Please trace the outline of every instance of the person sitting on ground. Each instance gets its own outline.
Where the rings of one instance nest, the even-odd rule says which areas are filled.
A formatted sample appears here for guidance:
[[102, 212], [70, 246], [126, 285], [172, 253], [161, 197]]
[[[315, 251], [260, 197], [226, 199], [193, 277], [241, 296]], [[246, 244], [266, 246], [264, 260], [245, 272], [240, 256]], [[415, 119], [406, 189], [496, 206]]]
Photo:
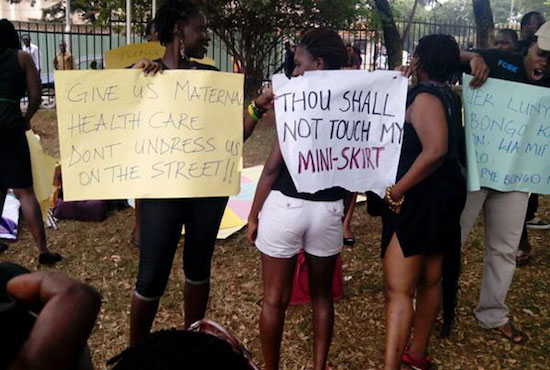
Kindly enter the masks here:
[[101, 303], [100, 295], [91, 287], [56, 272], [37, 272], [31, 273], [24, 267], [4, 261], [0, 266], [0, 369], [89, 369], [93, 369], [86, 343], [93, 328]]
[[494, 41], [494, 48], [506, 51], [515, 51], [518, 47], [518, 36], [516, 31], [509, 28], [499, 30], [495, 36]]
[[[529, 193], [518, 191], [503, 192], [487, 188], [481, 188], [480, 190], [468, 193], [467, 202], [461, 217], [462, 243], [464, 243], [482, 208], [484, 209], [485, 225], [485, 243], [484, 266], [479, 301], [474, 313], [482, 328], [496, 330], [514, 343], [521, 343], [527, 340], [527, 335], [515, 327], [508, 319], [509, 309], [505, 302], [515, 270], [518, 246], [524, 225]], [[461, 51], [461, 63], [470, 66], [473, 79], [470, 85], [474, 88], [482, 86], [489, 77], [545, 87], [550, 87], [550, 22], [546, 22], [540, 27], [530, 45], [526, 56], [493, 49], [471, 52]]]
[[[3, 207], [8, 189], [13, 189], [14, 194], [21, 204], [21, 209], [23, 216], [29, 227], [40, 254], [38, 261], [42, 264], [54, 264], [63, 258], [57, 253], [51, 253], [46, 246], [46, 239], [41, 210], [33, 189], [33, 183], [30, 154], [26, 135], [26, 131], [31, 129], [31, 120], [40, 105], [41, 91], [36, 67], [30, 55], [20, 50], [17, 33], [12, 23], [3, 18], [0, 22], [0, 166], [0, 211]], [[20, 108], [20, 101], [27, 91], [29, 102], [27, 112], [23, 115]]]

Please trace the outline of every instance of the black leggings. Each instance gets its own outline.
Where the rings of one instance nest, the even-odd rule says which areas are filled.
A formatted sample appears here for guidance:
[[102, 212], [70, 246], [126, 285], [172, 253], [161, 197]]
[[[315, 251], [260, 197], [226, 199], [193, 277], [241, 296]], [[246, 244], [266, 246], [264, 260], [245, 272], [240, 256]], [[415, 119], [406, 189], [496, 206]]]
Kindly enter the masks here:
[[180, 238], [183, 224], [185, 227], [185, 237], [183, 257], [183, 263], [184, 273], [188, 281], [198, 283], [208, 282], [210, 275], [211, 261], [217, 234], [228, 199], [227, 197], [218, 197], [214, 198], [155, 199], [147, 199], [141, 200], [140, 208], [141, 230], [141, 240], [139, 269], [136, 287], [136, 292], [145, 299], [155, 299], [162, 296], [168, 280], [178, 242]]

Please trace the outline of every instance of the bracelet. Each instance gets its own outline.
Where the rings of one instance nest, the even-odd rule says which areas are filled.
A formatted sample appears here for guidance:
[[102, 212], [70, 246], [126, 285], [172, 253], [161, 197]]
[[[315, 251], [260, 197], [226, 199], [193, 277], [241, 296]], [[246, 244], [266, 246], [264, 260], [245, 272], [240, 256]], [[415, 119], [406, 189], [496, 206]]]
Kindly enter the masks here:
[[259, 121], [261, 117], [259, 117], [254, 109], [254, 107], [252, 103], [248, 105], [248, 112], [251, 118], [255, 121]]
[[257, 116], [261, 118], [267, 111], [267, 109], [260, 107], [259, 108], [256, 104], [255, 98], [251, 103], [255, 112], [256, 112]]
[[391, 190], [393, 189], [393, 185], [391, 185], [387, 187], [385, 191], [385, 196], [384, 198], [386, 201], [391, 207], [396, 208], [402, 206], [405, 200], [405, 196], [403, 195], [398, 201], [394, 201], [392, 197], [391, 196]]

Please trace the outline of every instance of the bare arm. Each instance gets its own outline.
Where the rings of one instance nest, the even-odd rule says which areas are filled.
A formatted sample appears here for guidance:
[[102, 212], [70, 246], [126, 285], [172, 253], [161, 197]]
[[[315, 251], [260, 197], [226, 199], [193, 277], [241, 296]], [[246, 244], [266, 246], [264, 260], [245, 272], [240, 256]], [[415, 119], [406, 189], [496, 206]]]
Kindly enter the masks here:
[[343, 219], [345, 219], [346, 216], [350, 207], [351, 207], [352, 202], [356, 196], [356, 193], [348, 192], [346, 192], [343, 199], [344, 205], [344, 215]]
[[31, 55], [22, 51], [18, 51], [18, 61], [25, 75], [26, 83], [29, 99], [29, 103], [24, 117], [26, 128], [30, 130], [30, 121], [38, 109], [40, 104], [41, 94], [41, 89], [40, 82], [37, 70]]
[[469, 65], [471, 69], [471, 73], [474, 78], [472, 80], [470, 84], [471, 88], [476, 88], [482, 86], [488, 78], [489, 73], [489, 69], [481, 55], [477, 53], [469, 51], [460, 51], [461, 64], [465, 65]]
[[428, 177], [441, 165], [448, 150], [448, 129], [444, 109], [439, 99], [432, 95], [426, 93], [422, 93], [417, 96], [412, 105], [408, 108], [409, 118], [422, 144], [422, 150], [421, 152], [405, 175], [401, 178], [393, 188], [391, 195], [394, 200], [400, 199], [404, 195], [413, 187]]
[[80, 355], [93, 328], [101, 304], [100, 295], [92, 288], [56, 272], [37, 272], [19, 276], [10, 280], [7, 285], [8, 292], [18, 301], [28, 303], [41, 303], [43, 307], [28, 338], [10, 368], [11, 370], [26, 369], [66, 369], [75, 364]]
[[[271, 89], [266, 89], [262, 94], [255, 99], [255, 103], [257, 107], [261, 108], [266, 110], [273, 109], [273, 105], [274, 95]], [[246, 141], [255, 129], [257, 122], [249, 115], [248, 107], [244, 109], [243, 115], [244, 119], [243, 120], [244, 128], [243, 133], [244, 135], [243, 140]]]
[[283, 160], [281, 151], [279, 145], [278, 140], [276, 139], [269, 157], [265, 165], [257, 186], [256, 191], [248, 221], [248, 226], [247, 237], [250, 243], [254, 244], [257, 235], [258, 219], [258, 215], [262, 208], [264, 203], [280, 173], [281, 167]]

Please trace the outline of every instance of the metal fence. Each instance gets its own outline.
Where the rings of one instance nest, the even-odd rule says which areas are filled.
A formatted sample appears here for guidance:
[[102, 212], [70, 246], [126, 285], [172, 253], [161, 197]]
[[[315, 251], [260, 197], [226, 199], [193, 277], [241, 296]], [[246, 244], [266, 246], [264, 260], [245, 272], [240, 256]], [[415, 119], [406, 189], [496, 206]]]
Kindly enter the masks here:
[[[32, 43], [38, 47], [40, 55], [40, 69], [41, 79], [44, 91], [44, 106], [53, 105], [53, 61], [58, 51], [59, 43], [68, 36], [70, 49], [77, 69], [103, 68], [103, 52], [126, 44], [125, 26], [124, 22], [114, 21], [104, 28], [90, 25], [72, 25], [70, 32], [65, 32], [64, 24], [23, 22], [13, 22], [20, 36], [28, 33]], [[410, 25], [404, 20], [397, 20], [396, 24], [401, 34], [409, 27], [408, 36], [404, 39], [403, 48], [403, 63], [407, 63], [414, 48], [420, 38], [426, 35], [436, 33], [446, 33], [454, 36], [459, 44], [463, 48], [475, 47], [477, 43], [476, 30], [475, 26], [470, 24], [450, 21], [432, 20], [414, 20]], [[354, 46], [359, 49], [362, 60], [362, 69], [371, 70], [388, 68], [387, 55], [383, 42], [383, 34], [380, 26], [374, 25], [367, 21], [352, 28], [339, 31], [345, 43]], [[222, 42], [218, 37], [213, 36], [207, 54], [222, 71], [233, 72], [234, 67], [233, 59]], [[284, 58], [284, 49], [282, 44], [276, 48], [265, 64], [264, 77], [266, 81], [281, 64]], [[142, 34], [145, 27], [145, 22], [136, 22], [133, 28], [136, 33], [130, 35], [131, 43], [143, 42], [144, 38]], [[518, 29], [517, 25], [500, 25], [500, 28], [511, 28]]]

